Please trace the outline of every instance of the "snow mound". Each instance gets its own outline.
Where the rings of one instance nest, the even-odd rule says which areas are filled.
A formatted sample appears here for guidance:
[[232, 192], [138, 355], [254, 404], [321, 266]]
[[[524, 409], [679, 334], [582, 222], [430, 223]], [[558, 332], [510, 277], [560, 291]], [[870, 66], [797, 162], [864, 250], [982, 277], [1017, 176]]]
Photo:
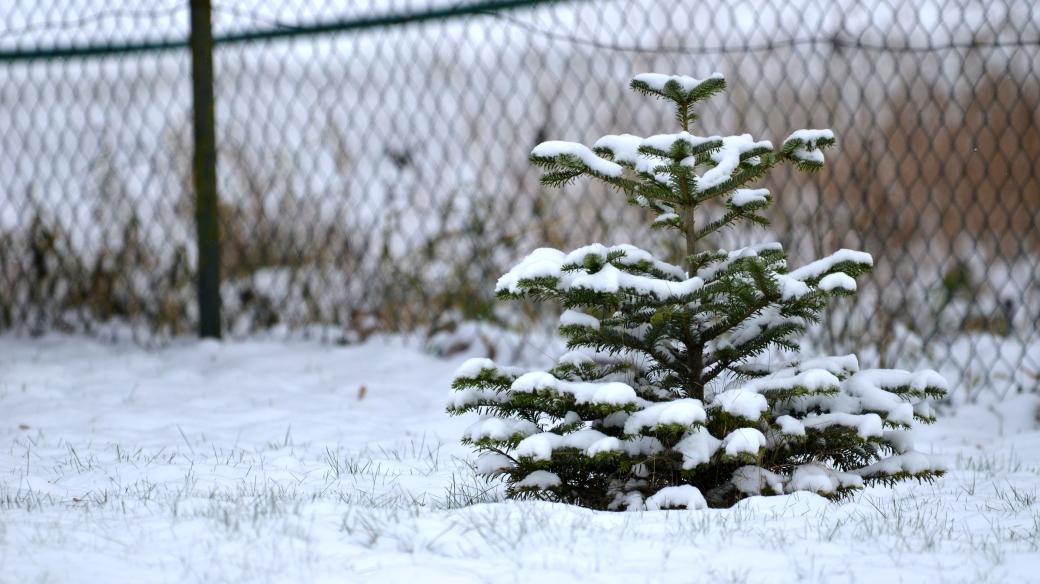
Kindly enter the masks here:
[[767, 401], [761, 394], [743, 389], [731, 389], [717, 395], [713, 400], [711, 406], [722, 410], [731, 415], [754, 421], [759, 419], [762, 413], [766, 412], [769, 408]]
[[765, 436], [758, 430], [754, 428], [739, 428], [729, 433], [724, 439], [722, 443], [722, 447], [726, 455], [730, 457], [734, 457], [746, 454], [757, 455], [761, 448], [765, 447], [767, 443]]
[[543, 470], [535, 470], [514, 485], [518, 488], [531, 488], [541, 490], [547, 489], [561, 485], [561, 479], [557, 474]]
[[683, 456], [683, 469], [689, 470], [708, 462], [721, 447], [722, 441], [714, 437], [706, 428], [698, 427], [686, 434], [673, 448]]
[[797, 466], [786, 487], [788, 493], [799, 491], [806, 491], [824, 495], [831, 495], [837, 493], [839, 489], [854, 488], [861, 488], [863, 484], [862, 478], [855, 474], [840, 472], [821, 465], [811, 464]]
[[645, 504], [647, 510], [653, 511], [665, 509], [682, 508], [693, 510], [706, 509], [707, 504], [701, 492], [695, 487], [691, 485], [682, 485], [662, 488], [653, 495], [646, 499]]
[[637, 434], [644, 428], [654, 428], [661, 425], [672, 424], [687, 426], [703, 423], [707, 419], [707, 415], [700, 400], [685, 398], [661, 403], [657, 403], [635, 412], [625, 422], [624, 429], [625, 433], [631, 435]]

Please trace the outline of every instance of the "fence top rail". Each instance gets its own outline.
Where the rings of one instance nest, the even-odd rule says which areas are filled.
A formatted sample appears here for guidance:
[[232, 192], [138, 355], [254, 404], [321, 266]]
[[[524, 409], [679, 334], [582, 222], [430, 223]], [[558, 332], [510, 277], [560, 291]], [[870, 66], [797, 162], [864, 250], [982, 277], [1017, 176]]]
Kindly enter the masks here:
[[[574, 0], [486, 0], [478, 2], [433, 7], [426, 10], [383, 14], [298, 25], [275, 22], [267, 28], [239, 31], [214, 36], [214, 46], [231, 45], [399, 26], [439, 20], [448, 20], [469, 16], [491, 16], [548, 39], [607, 50], [624, 52], [697, 55], [756, 52], [815, 45], [827, 45], [839, 49], [855, 49], [901, 53], [922, 53], [947, 50], [1022, 47], [1040, 47], [1040, 37], [998, 38], [975, 38], [923, 44], [910, 43], [870, 42], [852, 35], [847, 37], [839, 34], [771, 40], [755, 43], [709, 46], [666, 45], [654, 47], [624, 44], [576, 36], [539, 27], [533, 23], [504, 14], [513, 10], [568, 2]], [[43, 46], [26, 49], [20, 48], [0, 50], [0, 63], [101, 57], [176, 50], [187, 50], [190, 46], [190, 38], [178, 37], [125, 42]]]
[[[436, 20], [446, 20], [468, 16], [482, 15], [486, 16], [497, 12], [558, 3], [566, 0], [485, 0], [485, 1], [436, 7], [425, 10], [400, 13], [390, 13], [301, 25], [278, 24], [269, 28], [228, 33], [214, 36], [214, 45], [225, 45], [274, 40], [302, 36], [310, 36], [412, 24]], [[180, 37], [117, 43], [103, 43], [0, 50], [0, 62], [14, 62], [99, 57], [176, 50], [187, 50], [190, 46], [190, 38]]]

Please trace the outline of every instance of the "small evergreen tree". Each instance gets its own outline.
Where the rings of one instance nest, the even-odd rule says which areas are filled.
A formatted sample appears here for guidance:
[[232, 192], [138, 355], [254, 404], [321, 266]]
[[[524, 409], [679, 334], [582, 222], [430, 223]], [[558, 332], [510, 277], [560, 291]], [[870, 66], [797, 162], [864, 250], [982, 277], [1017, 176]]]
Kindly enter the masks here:
[[689, 133], [695, 103], [724, 90], [725, 79], [641, 74], [630, 83], [635, 91], [672, 102], [682, 132], [642, 138], [627, 134], [605, 136], [590, 147], [556, 140], [537, 145], [530, 160], [545, 170], [542, 183], [558, 187], [585, 176], [605, 182], [654, 215], [653, 226], [675, 231], [685, 239], [685, 265], [671, 265], [632, 245], [590, 245], [568, 253], [546, 248], [536, 250], [497, 281], [499, 298], [551, 300], [565, 307], [558, 329], [570, 348], [549, 371], [526, 372], [484, 359], [469, 359], [457, 372], [449, 413], [481, 413], [462, 439], [481, 453], [476, 464], [480, 473], [505, 477], [508, 496], [565, 502], [600, 509], [727, 506], [746, 496], [809, 491], [837, 499], [870, 482], [890, 483], [909, 478], [929, 480], [943, 473], [941, 465], [913, 449], [905, 431], [916, 421], [933, 421], [928, 399], [943, 396], [946, 382], [934, 371], [860, 370], [855, 355], [814, 358], [770, 366], [766, 358], [781, 351], [798, 352], [798, 336], [819, 319], [828, 299], [856, 292], [855, 278], [873, 267], [870, 254], [845, 249], [792, 271], [778, 242], [759, 244], [732, 251], [705, 249], [705, 238], [739, 222], [764, 225], [770, 194], [764, 189], [745, 187], [777, 165], [788, 162], [807, 172], [823, 167], [823, 149], [835, 143], [830, 130], [799, 130], [778, 148], [747, 135], [701, 137]]

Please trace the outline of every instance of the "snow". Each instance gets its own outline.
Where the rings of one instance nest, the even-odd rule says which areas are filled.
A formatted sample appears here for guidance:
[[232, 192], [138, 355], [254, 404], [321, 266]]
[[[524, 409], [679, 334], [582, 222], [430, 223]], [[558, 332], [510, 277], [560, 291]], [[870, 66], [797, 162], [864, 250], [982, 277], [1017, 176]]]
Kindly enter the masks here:
[[561, 442], [561, 436], [550, 432], [544, 432], [526, 438], [519, 442], [512, 454], [517, 457], [528, 457], [541, 460], [551, 460], [553, 450], [558, 447]]
[[[624, 583], [690, 580], [690, 574], [736, 582], [1032, 582], [1040, 566], [1035, 523], [1040, 481], [1040, 396], [983, 391], [975, 404], [955, 393], [956, 410], [941, 412], [938, 423], [912, 431], [919, 452], [949, 464], [949, 473], [934, 483], [866, 487], [841, 504], [807, 493], [747, 499], [728, 509], [621, 515], [541, 502], [503, 501], [501, 487], [476, 476], [512, 466], [507, 456], [475, 455], [457, 439], [476, 416], [447, 417], [442, 402], [457, 369], [470, 355], [438, 360], [390, 338], [344, 347], [305, 342], [254, 341], [207, 343], [183, 340], [157, 350], [62, 336], [27, 339], [0, 335], [0, 580], [15, 582], [379, 582], [383, 583], [520, 581]], [[919, 470], [923, 459], [913, 456], [882, 462], [888, 468]], [[820, 471], [801, 470], [800, 482]], [[705, 428], [688, 432], [706, 439]]]
[[855, 429], [858, 435], [863, 438], [879, 437], [883, 436], [883, 423], [881, 417], [875, 413], [859, 414], [853, 414], [838, 412], [820, 414], [810, 413], [801, 420], [802, 424], [805, 428], [824, 429], [837, 425]]
[[803, 129], [793, 133], [785, 140], [785, 144], [792, 141], [801, 140], [804, 144], [795, 148], [791, 151], [791, 155], [796, 159], [817, 164], [823, 164], [825, 161], [824, 153], [819, 148], [818, 142], [824, 139], [834, 141], [834, 135], [832, 131], [827, 129]]
[[739, 467], [733, 474], [732, 483], [740, 492], [753, 495], [758, 495], [768, 491], [777, 494], [784, 492], [784, 478], [779, 475], [768, 470], [754, 465]]
[[720, 149], [711, 153], [711, 158], [715, 162], [715, 166], [705, 171], [697, 180], [697, 192], [703, 192], [715, 187], [731, 179], [733, 173], [740, 164], [740, 156], [745, 153], [757, 148], [773, 148], [772, 143], [768, 141], [756, 141], [748, 134], [723, 137], [723, 144]]
[[547, 248], [540, 248], [533, 251], [498, 280], [495, 288], [496, 292], [507, 291], [515, 293], [520, 292], [519, 281], [524, 280], [545, 277], [559, 277], [563, 257], [563, 253], [558, 250]]
[[752, 204], [764, 203], [768, 201], [769, 193], [768, 189], [761, 188], [759, 189], [745, 189], [736, 189], [730, 197], [729, 202], [732, 206], [740, 208]]
[[590, 395], [583, 395], [576, 393], [577, 403], [589, 403], [621, 405], [636, 403], [638, 399], [634, 390], [631, 386], [621, 382], [611, 382], [602, 384], [579, 384], [583, 386], [590, 385], [594, 387]]
[[644, 148], [648, 148], [665, 153], [670, 153], [677, 143], [681, 142], [686, 144], [691, 148], [699, 147], [710, 142], [723, 141], [722, 137], [715, 135], [704, 137], [691, 134], [685, 130], [677, 133], [666, 133], [653, 135], [648, 137], [643, 140], [640, 146]]
[[936, 371], [929, 369], [925, 369], [914, 372], [896, 369], [870, 369], [859, 372], [857, 380], [879, 387], [890, 389], [902, 387], [909, 387], [916, 390], [922, 391], [928, 388], [936, 388], [947, 392], [951, 389], [945, 378]]
[[658, 225], [667, 223], [671, 223], [679, 220], [680, 216], [676, 213], [672, 212], [666, 212], [668, 213], [663, 213], [656, 217], [653, 222], [654, 225]]
[[765, 397], [760, 394], [742, 389], [731, 389], [716, 395], [712, 401], [712, 407], [717, 407], [732, 415], [754, 421], [758, 420], [763, 412], [768, 410], [769, 406]]
[[[909, 386], [915, 389], [922, 390], [930, 387], [940, 389], [946, 392], [951, 391], [952, 387], [943, 375], [932, 369], [922, 369], [910, 374]], [[899, 371], [901, 370], [889, 370], [888, 371]], [[894, 375], [902, 375], [898, 373]], [[901, 385], [901, 382], [896, 382]]]
[[622, 442], [618, 438], [607, 436], [593, 443], [587, 447], [585, 453], [592, 458], [598, 454], [609, 452], [618, 452], [623, 451]]
[[896, 452], [901, 454], [909, 451], [913, 449], [913, 440], [911, 432], [902, 430], [886, 430], [884, 433], [884, 439], [895, 448]]
[[836, 272], [827, 275], [820, 279], [818, 286], [821, 290], [830, 291], [837, 289], [841, 289], [851, 292], [855, 292], [857, 288], [856, 282], [853, 278], [842, 272]]
[[619, 405], [634, 404], [640, 401], [632, 387], [626, 384], [619, 382], [593, 383], [589, 382], [572, 382], [558, 379], [548, 372], [532, 371], [519, 376], [510, 386], [512, 392], [527, 393], [550, 390], [573, 395], [578, 404], [592, 403], [597, 404]]
[[512, 392], [531, 393], [551, 389], [559, 389], [561, 381], [548, 372], [533, 371], [524, 374], [514, 380], [510, 388]]
[[783, 246], [778, 242], [766, 242], [736, 249], [731, 251], [718, 250], [725, 253], [727, 257], [725, 259], [705, 267], [698, 271], [697, 276], [706, 282], [713, 280], [715, 276], [723, 272], [734, 262], [742, 258], [749, 257], [758, 257], [762, 252], [773, 251], [783, 251]]
[[701, 492], [695, 487], [691, 485], [683, 485], [662, 488], [651, 496], [646, 499], [645, 503], [647, 510], [654, 511], [663, 509], [678, 508], [693, 510], [706, 509], [707, 504]]
[[806, 491], [823, 494], [831, 494], [843, 487], [852, 488], [857, 488], [863, 485], [861, 477], [850, 473], [845, 473], [815, 464], [808, 464], [796, 467], [787, 486], [788, 492], [801, 491]]
[[497, 281], [495, 288], [496, 292], [507, 291], [515, 293], [520, 292], [519, 281], [524, 280], [547, 277], [560, 277], [562, 264], [565, 256], [561, 251], [550, 248], [538, 248], [525, 257], [521, 262], [512, 268]]
[[[655, 296], [660, 300], [667, 300], [688, 295], [701, 288], [703, 281], [697, 277], [685, 279], [686, 274], [681, 268], [653, 258], [651, 254], [635, 246], [625, 244], [608, 247], [598, 244], [589, 244], [566, 254], [556, 249], [540, 248], [531, 253], [499, 279], [496, 285], [496, 292], [505, 291], [516, 293], [522, 292], [521, 282], [537, 278], [558, 278], [557, 288], [561, 290], [581, 289], [610, 294], [621, 292]], [[586, 270], [563, 272], [563, 266], [582, 266], [589, 256], [598, 256], [605, 262], [608, 254], [623, 252], [623, 254], [594, 273], [590, 273]], [[629, 273], [628, 268], [647, 261], [655, 269], [676, 279], [665, 279]], [[621, 265], [625, 270], [618, 269], [613, 262]]]
[[508, 418], [484, 417], [467, 428], [462, 437], [475, 441], [485, 438], [496, 440], [504, 440], [516, 436], [525, 437], [541, 431], [539, 426], [529, 421]]
[[[594, 147], [607, 149], [613, 153], [615, 160], [633, 166], [638, 172], [655, 173], [658, 166], [667, 161], [659, 156], [670, 155], [677, 143], [684, 143], [691, 149], [717, 141], [721, 146], [710, 153], [710, 157], [715, 164], [697, 178], [697, 192], [702, 192], [718, 186], [732, 178], [732, 174], [739, 166], [743, 154], [757, 148], [773, 149], [770, 141], [756, 141], [748, 134], [721, 137], [715, 136], [702, 137], [684, 131], [677, 133], [670, 133], [653, 135], [639, 141], [639, 137], [629, 134], [604, 136], [595, 142]], [[550, 157], [565, 152], [582, 158], [593, 157], [585, 163], [590, 166], [597, 161], [605, 161], [583, 146], [567, 142], [548, 142], [536, 148], [535, 155]], [[741, 206], [757, 201], [763, 201], [768, 192], [763, 189], [741, 189], [731, 199], [734, 205]], [[697, 162], [693, 157], [687, 157], [680, 162], [690, 167]], [[669, 178], [667, 173], [657, 177], [658, 182], [668, 183]], [[601, 174], [612, 176], [609, 169], [600, 169]], [[639, 150], [648, 151], [655, 155], [647, 155]], [[661, 83], [668, 81], [662, 77]]]
[[540, 158], [554, 158], [564, 155], [568, 155], [576, 157], [586, 166], [595, 173], [610, 177], [620, 177], [622, 173], [622, 167], [616, 163], [597, 156], [592, 150], [582, 144], [573, 142], [555, 140], [544, 142], [536, 146], [531, 152], [532, 156]]
[[854, 473], [863, 477], [878, 475], [894, 475], [901, 472], [916, 474], [931, 470], [944, 470], [948, 467], [943, 461], [920, 452], [911, 451], [887, 457], [871, 465], [853, 471]]
[[598, 243], [593, 243], [576, 249], [566, 255], [563, 264], [569, 264], [582, 265], [588, 256], [597, 256], [604, 262], [609, 255], [620, 253], [624, 254], [613, 261], [625, 266], [631, 266], [642, 263], [648, 263], [656, 269], [673, 277], [677, 280], [684, 280], [687, 276], [683, 269], [675, 265], [659, 260], [649, 252], [631, 244], [620, 244], [607, 247]]
[[722, 447], [727, 456], [737, 456], [743, 454], [748, 454], [757, 455], [760, 449], [767, 444], [765, 436], [758, 430], [754, 428], [739, 428], [729, 433], [723, 440]]
[[817, 278], [824, 275], [833, 270], [834, 266], [840, 263], [845, 262], [873, 266], [873, 258], [869, 253], [853, 250], [843, 248], [828, 256], [812, 262], [789, 273], [791, 277], [801, 280], [809, 280]]
[[674, 450], [680, 453], [683, 457], [683, 468], [689, 470], [709, 461], [720, 448], [722, 441], [716, 438], [704, 427], [698, 427], [689, 432], [674, 446]]
[[801, 387], [811, 392], [837, 390], [842, 382], [832, 373], [824, 369], [807, 369], [796, 373], [792, 370], [785, 369], [763, 377], [746, 382], [741, 388], [758, 393], [785, 390], [790, 390]]
[[600, 328], [600, 320], [594, 317], [576, 310], [568, 309], [563, 312], [560, 317], [559, 322], [561, 326], [581, 326], [597, 330]]
[[515, 464], [509, 457], [502, 454], [491, 452], [486, 452], [478, 455], [475, 465], [475, 472], [479, 475], [493, 475], [511, 467]]
[[794, 132], [787, 137], [784, 141], [786, 143], [795, 140], [800, 140], [809, 144], [815, 145], [820, 139], [834, 140], [835, 138], [833, 131], [829, 129], [802, 129]]
[[593, 149], [608, 149], [612, 154], [615, 162], [634, 166], [640, 163], [644, 156], [639, 152], [639, 148], [643, 142], [643, 138], [632, 134], [622, 134], [618, 135], [606, 135], [598, 139], [593, 145]]
[[542, 490], [561, 485], [561, 480], [559, 476], [552, 472], [541, 470], [536, 470], [529, 474], [515, 485], [520, 488], [533, 488]]
[[842, 376], [848, 373], [853, 373], [859, 370], [859, 362], [858, 357], [854, 354], [849, 354], [840, 356], [822, 356], [812, 357], [801, 361], [795, 369], [798, 371], [803, 371], [811, 369], [822, 369], [836, 376]]
[[649, 88], [660, 92], [664, 91], [665, 87], [669, 82], [673, 82], [677, 84], [682, 92], [687, 93], [692, 91], [708, 80], [723, 80], [724, 78], [721, 73], [716, 72], [704, 79], [697, 79], [692, 77], [681, 75], [672, 75], [656, 73], [644, 73], [638, 74], [633, 77], [633, 81], [640, 82], [646, 84]]
[[469, 378], [477, 378], [483, 370], [497, 370], [495, 363], [491, 359], [485, 358], [470, 358], [463, 362], [455, 371], [454, 375], [457, 379], [458, 377]]
[[689, 398], [685, 398], [654, 404], [633, 413], [629, 416], [624, 426], [625, 434], [633, 435], [637, 434], [644, 428], [654, 428], [660, 425], [675, 424], [686, 426], [703, 423], [707, 419], [707, 415], [700, 400]]
[[794, 436], [805, 436], [805, 425], [798, 419], [788, 415], [782, 415], [775, 418], [775, 422], [779, 427], [782, 434]]
[[[904, 371], [894, 370], [869, 369], [857, 372], [843, 382], [842, 387], [845, 392], [857, 398], [862, 409], [872, 411], [884, 413], [889, 421], [906, 424], [913, 424], [913, 404], [885, 389], [908, 383], [913, 378], [913, 374]], [[928, 379], [928, 377], [919, 377], [919, 379]]]
[[822, 151], [818, 150], [808, 150], [802, 147], [793, 149], [790, 155], [799, 160], [819, 164], [823, 164], [825, 161], [825, 157]]
[[703, 281], [696, 277], [680, 282], [630, 274], [620, 270], [611, 264], [608, 264], [595, 273], [584, 273], [576, 276], [571, 280], [569, 288], [573, 290], [587, 290], [602, 293], [612, 294], [623, 291], [643, 295], [653, 296], [663, 301], [692, 294], [702, 287]]
[[808, 285], [801, 281], [786, 274], [775, 274], [774, 277], [780, 287], [781, 295], [782, 299], [787, 300], [791, 300], [799, 298], [810, 293], [810, 289]]
[[587, 450], [595, 444], [608, 437], [599, 431], [592, 429], [584, 429], [566, 434], [558, 434], [550, 432], [544, 432], [527, 437], [519, 442], [513, 452], [516, 457], [528, 457], [538, 460], [551, 460], [553, 451], [565, 448], [574, 448], [580, 450]]
[[585, 450], [586, 455], [593, 457], [600, 453], [615, 452], [623, 452], [633, 456], [640, 455], [652, 455], [658, 453], [664, 449], [660, 441], [656, 438], [644, 436], [623, 440], [614, 437], [606, 436], [590, 444]]
[[568, 364], [576, 366], [587, 364], [595, 363], [595, 360], [588, 354], [582, 351], [576, 350], [568, 351], [557, 358], [557, 363], [562, 364]]
[[454, 408], [463, 408], [474, 404], [492, 402], [492, 403], [499, 402], [504, 399], [504, 396], [494, 391], [489, 391], [472, 387], [451, 393], [447, 401], [447, 406]]
[[[804, 325], [806, 321], [798, 316], [782, 314], [781, 305], [771, 304], [756, 315], [746, 320], [737, 328], [733, 329], [721, 337], [717, 342], [722, 343], [727, 343], [734, 346], [739, 346], [749, 342], [760, 336], [763, 331], [777, 327], [784, 324]], [[793, 287], [788, 292], [798, 292]]]
[[929, 401], [922, 401], [914, 404], [914, 412], [915, 416], [919, 416], [928, 419], [932, 418], [934, 414], [934, 409]]
[[[842, 381], [824, 369], [812, 369], [792, 375], [799, 368], [785, 368], [768, 376], [749, 382], [746, 387], [757, 391], [798, 386], [793, 380], [810, 376], [818, 379], [807, 381], [807, 390], [814, 386], [831, 389], [840, 383], [840, 392], [834, 395], [820, 395], [796, 398], [785, 404], [784, 408], [804, 412], [821, 407], [829, 413], [804, 419], [806, 427], [810, 426], [810, 418], [817, 427], [838, 424], [856, 428], [861, 435], [881, 436], [881, 419], [875, 420], [869, 415], [878, 414], [888, 424], [908, 426], [913, 424], [915, 412], [926, 417], [930, 417], [930, 406], [920, 403], [927, 388], [949, 390], [946, 380], [934, 371], [928, 369], [917, 372], [887, 369], [868, 369], [855, 372]], [[831, 358], [834, 366], [845, 365], [847, 373], [856, 363], [851, 360], [843, 364], [841, 358]]]

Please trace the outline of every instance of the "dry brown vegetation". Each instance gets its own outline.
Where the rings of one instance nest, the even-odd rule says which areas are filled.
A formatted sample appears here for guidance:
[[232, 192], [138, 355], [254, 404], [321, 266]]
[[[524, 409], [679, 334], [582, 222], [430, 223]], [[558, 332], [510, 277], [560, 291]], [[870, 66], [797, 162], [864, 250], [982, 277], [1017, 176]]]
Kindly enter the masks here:
[[[539, 318], [527, 306], [505, 315], [492, 301], [492, 282], [515, 260], [539, 245], [566, 248], [594, 241], [628, 241], [653, 248], [666, 245], [645, 228], [645, 218], [614, 194], [581, 185], [558, 192], [541, 189], [525, 155], [539, 141], [552, 138], [585, 141], [619, 130], [645, 134], [672, 129], [666, 112], [616, 87], [615, 78], [629, 70], [703, 71], [703, 63], [692, 57], [618, 54], [605, 61], [597, 51], [554, 52], [532, 44], [506, 59], [498, 54], [486, 85], [470, 83], [470, 65], [440, 55], [402, 70], [419, 89], [346, 99], [345, 91], [356, 91], [351, 60], [293, 68], [296, 79], [277, 79], [280, 70], [246, 62], [224, 82], [225, 95], [236, 99], [219, 131], [225, 315], [231, 332], [329, 325], [345, 338], [360, 338], [376, 330], [449, 330], [462, 320], [481, 319], [510, 324], [514, 318]], [[840, 331], [871, 329], [864, 343], [887, 337], [896, 324], [941, 310], [926, 297], [936, 286], [975, 299], [985, 292], [986, 276], [961, 253], [962, 243], [995, 263], [1035, 259], [1040, 252], [1040, 92], [1036, 79], [992, 66], [983, 74], [937, 83], [919, 81], [930, 62], [914, 54], [889, 63], [886, 55], [829, 55], [824, 48], [781, 49], [767, 56], [720, 56], [717, 68], [735, 77], [730, 91], [707, 106], [697, 132], [744, 132], [778, 140], [797, 127], [829, 125], [837, 130], [840, 145], [821, 174], [803, 179], [782, 173], [768, 184], [776, 196], [773, 232], [800, 262], [849, 246], [873, 252], [879, 266], [859, 305], [861, 318]], [[82, 224], [70, 224], [30, 191], [14, 192], [20, 227], [0, 237], [0, 327], [79, 329], [114, 320], [135, 323], [148, 335], [189, 333], [194, 319], [192, 204], [187, 123], [172, 118], [151, 162], [148, 179], [165, 188], [153, 205], [108, 153], [98, 154], [76, 204], [92, 209], [93, 246], [80, 246]], [[414, 142], [397, 143], [365, 132], [402, 132], [416, 118], [428, 123]], [[960, 320], [960, 326], [1008, 332], [987, 323], [1000, 309], [994, 304]], [[307, 86], [311, 108], [290, 108], [284, 86]], [[272, 79], [253, 99], [234, 86], [264, 75]], [[297, 124], [299, 133], [319, 136], [311, 142], [281, 141], [282, 124]], [[263, 108], [281, 112], [278, 121], [252, 118]], [[874, 96], [850, 101], [848, 86]], [[323, 168], [306, 163], [321, 156], [333, 161]], [[311, 187], [308, 175], [320, 172], [325, 180]], [[884, 307], [886, 289], [897, 304]], [[559, 81], [578, 74], [575, 84]]]

